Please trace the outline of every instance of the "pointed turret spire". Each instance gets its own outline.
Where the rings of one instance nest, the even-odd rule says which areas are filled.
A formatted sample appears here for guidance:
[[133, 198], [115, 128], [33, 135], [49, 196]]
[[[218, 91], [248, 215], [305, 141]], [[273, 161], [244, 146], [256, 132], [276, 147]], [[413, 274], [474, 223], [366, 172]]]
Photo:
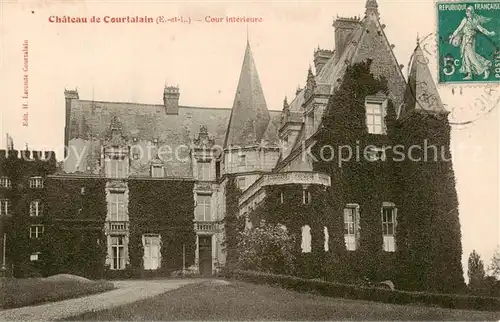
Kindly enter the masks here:
[[366, 9], [365, 13], [367, 17], [372, 14], [374, 14], [378, 19], [379, 17], [378, 4], [376, 0], [367, 0], [365, 7]]
[[410, 63], [410, 70], [408, 76], [408, 86], [405, 95], [404, 103], [399, 117], [403, 117], [413, 111], [417, 111], [435, 113], [441, 113], [445, 114], [449, 112], [444, 107], [428, 66], [428, 58], [425, 57], [418, 41]]
[[248, 146], [260, 142], [268, 126], [270, 119], [270, 113], [269, 113], [260, 81], [251, 50], [250, 43], [247, 42], [245, 53], [237, 89], [232, 109], [225, 140], [224, 147], [235, 146]]

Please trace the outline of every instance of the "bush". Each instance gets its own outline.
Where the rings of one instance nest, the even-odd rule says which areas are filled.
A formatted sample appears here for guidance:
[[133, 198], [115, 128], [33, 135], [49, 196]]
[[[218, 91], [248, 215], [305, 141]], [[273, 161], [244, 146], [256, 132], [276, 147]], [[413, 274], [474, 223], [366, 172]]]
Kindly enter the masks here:
[[248, 269], [266, 272], [279, 273], [292, 273], [294, 265], [293, 247], [294, 243], [292, 237], [289, 236], [285, 228], [278, 225], [270, 224], [264, 224], [259, 227], [245, 230], [238, 235], [238, 242], [237, 247], [239, 259], [238, 266], [244, 269]]
[[472, 296], [466, 296], [455, 294], [445, 294], [418, 292], [409, 292], [376, 287], [362, 287], [353, 285], [336, 283], [313, 280], [284, 275], [277, 275], [273, 274], [248, 271], [237, 271], [232, 271], [229, 277], [241, 280], [262, 284], [276, 285], [284, 288], [302, 292], [309, 292], [331, 297], [338, 297], [359, 300], [365, 300], [396, 304], [422, 304], [454, 309], [467, 309], [493, 311], [500, 311], [500, 298]]
[[106, 281], [88, 281], [64, 279], [54, 280], [39, 278], [16, 279], [6, 278], [0, 280], [0, 306], [3, 309], [27, 306], [49, 302], [58, 301], [106, 291], [114, 289], [114, 285]]

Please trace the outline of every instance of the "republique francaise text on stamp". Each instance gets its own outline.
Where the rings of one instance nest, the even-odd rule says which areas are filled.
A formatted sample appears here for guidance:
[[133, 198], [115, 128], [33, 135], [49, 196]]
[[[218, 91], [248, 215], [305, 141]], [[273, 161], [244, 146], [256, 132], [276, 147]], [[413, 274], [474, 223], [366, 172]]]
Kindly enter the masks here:
[[460, 2], [437, 2], [438, 69], [438, 80], [440, 84], [451, 83], [500, 83], [500, 1], [486, 2], [482, 1], [468, 2], [458, 1]]

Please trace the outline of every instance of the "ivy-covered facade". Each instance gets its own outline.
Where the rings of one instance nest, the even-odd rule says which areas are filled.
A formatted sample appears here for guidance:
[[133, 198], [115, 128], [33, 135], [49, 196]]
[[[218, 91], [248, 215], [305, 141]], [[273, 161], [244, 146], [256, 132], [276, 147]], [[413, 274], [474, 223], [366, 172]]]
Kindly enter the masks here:
[[55, 153], [50, 151], [31, 151], [27, 150], [19, 151], [12, 146], [7, 150], [0, 150], [0, 276], [11, 276], [18, 277], [43, 275], [44, 269], [41, 254], [43, 247], [43, 239], [46, 226], [46, 177], [56, 172], [56, 160]]
[[[92, 278], [117, 278], [167, 276], [194, 264], [195, 238], [193, 224], [194, 202], [192, 196], [193, 182], [186, 180], [135, 180], [111, 181], [104, 178], [61, 174], [48, 177], [47, 184], [48, 221], [51, 225], [46, 229], [44, 254], [47, 275], [64, 272]], [[126, 194], [128, 206], [123, 219], [119, 221], [111, 217], [119, 214], [121, 210], [114, 211], [112, 206], [122, 207], [122, 205], [106, 201], [114, 194]]]
[[49, 172], [45, 188], [44, 238], [40, 243], [40, 266], [45, 275], [64, 272], [91, 277], [140, 277], [188, 274], [213, 275], [223, 267], [238, 268], [238, 232], [268, 223], [283, 225], [295, 242], [294, 274], [305, 277], [354, 282], [368, 278], [373, 281], [392, 280], [398, 288], [452, 291], [462, 288], [460, 229], [452, 164], [449, 157], [450, 129], [447, 116], [418, 41], [405, 79], [385, 33], [376, 0], [366, 0], [364, 18], [337, 18], [334, 22], [334, 48], [314, 50], [314, 68], [308, 68], [304, 88], [298, 88], [293, 99], [284, 99], [282, 111], [268, 111], [249, 41], [246, 48], [232, 108], [203, 108], [179, 104], [180, 87], [164, 86], [162, 105], [82, 100], [76, 90], [65, 90], [65, 161], [57, 173]]
[[335, 20], [335, 50], [315, 50], [315, 73], [309, 69], [305, 87], [297, 90], [296, 97], [289, 103], [284, 99], [279, 136], [283, 149], [278, 162], [272, 172], [261, 177], [239, 197], [239, 214], [247, 219], [247, 229], [269, 223], [283, 225], [295, 239], [295, 275], [341, 282], [363, 283], [390, 280], [400, 289], [454, 292], [463, 290], [464, 284], [461, 263], [462, 249], [457, 197], [450, 151], [450, 123], [418, 41], [405, 78], [384, 33], [376, 0], [367, 0], [364, 18], [339, 18]]

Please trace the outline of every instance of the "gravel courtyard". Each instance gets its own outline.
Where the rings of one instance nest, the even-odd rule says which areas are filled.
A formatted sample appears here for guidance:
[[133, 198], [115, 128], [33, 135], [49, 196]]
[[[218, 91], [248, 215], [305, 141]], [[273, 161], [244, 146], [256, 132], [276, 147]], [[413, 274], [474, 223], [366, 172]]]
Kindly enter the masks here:
[[10, 321], [14, 320], [23, 321], [48, 321], [62, 319], [87, 312], [107, 309], [141, 300], [178, 288], [187, 284], [202, 282], [204, 280], [198, 279], [191, 280], [155, 280], [141, 281], [131, 280], [113, 282], [118, 289], [102, 293], [58, 302], [53, 302], [36, 306], [32, 306], [13, 309], [0, 310], [0, 321]]

